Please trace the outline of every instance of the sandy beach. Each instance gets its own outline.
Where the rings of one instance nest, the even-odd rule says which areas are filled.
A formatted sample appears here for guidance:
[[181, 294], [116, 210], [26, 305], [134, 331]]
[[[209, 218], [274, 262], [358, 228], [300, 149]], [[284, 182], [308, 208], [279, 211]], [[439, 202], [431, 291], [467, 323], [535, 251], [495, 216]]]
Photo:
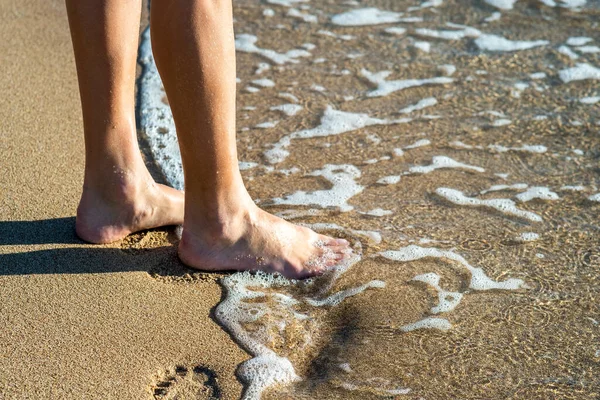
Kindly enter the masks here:
[[[79, 92], [64, 2], [3, 0], [0, 4], [0, 224], [0, 399], [248, 399], [440, 399], [597, 399], [600, 395], [600, 273], [600, 135], [600, 8], [595, 0], [374, 0], [334, 2], [291, 0], [241, 0], [234, 3], [237, 62], [237, 144], [242, 176], [256, 204], [286, 219], [350, 241], [355, 254], [321, 278], [300, 282], [258, 274], [210, 274], [186, 269], [175, 254], [178, 240], [174, 227], [139, 232], [111, 245], [89, 245], [77, 238], [73, 227], [83, 179], [84, 149]], [[138, 136], [148, 167], [158, 180], [180, 189], [184, 183], [173, 117], [152, 56], [144, 3], [138, 62], [137, 102]]]
[[[221, 289], [213, 276], [180, 284], [169, 276], [154, 278], [149, 272], [163, 268], [180, 268], [168, 231], [147, 232], [115, 245], [91, 246], [80, 241], [74, 234], [74, 217], [82, 185], [83, 157], [82, 121], [75, 69], [64, 2], [4, 1], [0, 6], [0, 47], [2, 100], [0, 104], [1, 132], [0, 216], [0, 315], [2, 322], [0, 333], [0, 399], [153, 399], [153, 390], [170, 370], [182, 365], [190, 370], [187, 379], [213, 376], [215, 382], [204, 389], [207, 399], [215, 389], [223, 398], [238, 399], [241, 388], [234, 375], [235, 367], [247, 356], [211, 318], [211, 309], [220, 299]], [[202, 379], [190, 380], [190, 391], [202, 389]]]

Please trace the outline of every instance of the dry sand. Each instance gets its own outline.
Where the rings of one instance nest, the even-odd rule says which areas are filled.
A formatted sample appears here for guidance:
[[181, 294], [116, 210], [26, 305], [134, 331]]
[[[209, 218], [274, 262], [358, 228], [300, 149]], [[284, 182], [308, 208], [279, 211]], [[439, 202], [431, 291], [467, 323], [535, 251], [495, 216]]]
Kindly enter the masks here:
[[[187, 376], [175, 378], [188, 381], [187, 389], [210, 394], [216, 385], [222, 398], [238, 398], [241, 388], [234, 375], [235, 367], [247, 356], [211, 318], [211, 308], [220, 300], [221, 290], [214, 277], [200, 274], [184, 283], [185, 271], [175, 278], [160, 271], [181, 269], [167, 231], [155, 231], [131, 237], [123, 243], [106, 246], [94, 246], [83, 243], [74, 235], [74, 216], [80, 192], [84, 162], [82, 124], [74, 63], [64, 3], [60, 1], [30, 1], [14, 0], [0, 2], [0, 85], [3, 95], [0, 101], [0, 158], [0, 289], [0, 399], [152, 399], [154, 387], [168, 371], [180, 365], [189, 368]], [[208, 380], [210, 385], [203, 389], [202, 380]]]

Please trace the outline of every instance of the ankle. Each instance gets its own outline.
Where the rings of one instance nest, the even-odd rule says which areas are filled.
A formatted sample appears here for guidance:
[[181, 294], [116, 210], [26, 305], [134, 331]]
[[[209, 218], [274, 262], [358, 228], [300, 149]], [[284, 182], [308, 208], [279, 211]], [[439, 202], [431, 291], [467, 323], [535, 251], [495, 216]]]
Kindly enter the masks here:
[[[183, 234], [183, 238], [190, 240], [200, 241], [206, 244], [212, 245], [223, 244], [230, 244], [236, 242], [246, 231], [248, 226], [253, 223], [258, 208], [251, 200], [247, 201], [241, 199], [234, 202], [219, 202], [202, 206], [197, 203], [191, 203], [191, 200], [186, 200], [186, 207]], [[193, 206], [187, 206], [189, 204]]]

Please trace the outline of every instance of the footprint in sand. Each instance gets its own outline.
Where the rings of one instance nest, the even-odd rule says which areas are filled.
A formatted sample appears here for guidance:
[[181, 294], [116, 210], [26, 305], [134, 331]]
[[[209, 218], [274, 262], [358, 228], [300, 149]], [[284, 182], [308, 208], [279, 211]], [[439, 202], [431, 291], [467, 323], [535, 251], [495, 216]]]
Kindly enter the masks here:
[[178, 366], [169, 369], [161, 375], [157, 377], [156, 382], [150, 388], [155, 399], [166, 400], [201, 400], [217, 399], [221, 398], [221, 392], [218, 386], [217, 377], [215, 372], [204, 366], [199, 365], [190, 367]]

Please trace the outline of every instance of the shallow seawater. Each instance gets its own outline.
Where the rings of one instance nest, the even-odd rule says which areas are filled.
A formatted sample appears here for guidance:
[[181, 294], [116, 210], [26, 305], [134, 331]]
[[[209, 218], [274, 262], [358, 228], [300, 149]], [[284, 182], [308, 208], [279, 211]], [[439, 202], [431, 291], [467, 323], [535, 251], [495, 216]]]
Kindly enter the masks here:
[[[596, 1], [403, 1], [241, 1], [234, 2], [238, 51], [238, 146], [246, 185], [262, 208], [353, 241], [360, 259], [341, 274], [302, 284], [237, 275], [236, 282], [223, 283], [238, 318], [224, 325], [251, 354], [289, 360], [292, 369], [278, 377], [287, 384], [267, 387], [262, 399], [366, 399], [387, 398], [426, 399], [600, 399], [600, 115], [600, 4]], [[142, 127], [156, 162], [173, 185], [181, 185], [174, 128], [153, 71], [149, 54], [140, 59], [147, 68], [140, 82]], [[283, 364], [265, 362], [249, 375], [264, 377]]]

